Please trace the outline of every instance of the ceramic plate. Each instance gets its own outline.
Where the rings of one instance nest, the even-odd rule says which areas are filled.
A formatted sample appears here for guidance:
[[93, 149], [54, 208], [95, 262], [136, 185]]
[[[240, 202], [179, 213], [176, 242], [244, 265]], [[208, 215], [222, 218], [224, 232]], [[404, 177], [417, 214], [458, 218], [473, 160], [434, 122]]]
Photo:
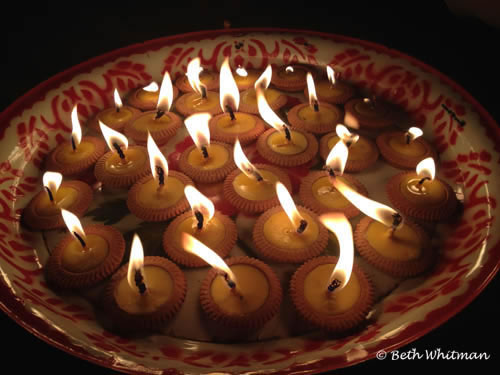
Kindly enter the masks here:
[[[499, 215], [496, 199], [500, 194], [500, 187], [491, 178], [499, 172], [498, 126], [487, 112], [461, 87], [432, 68], [408, 56], [375, 44], [344, 37], [310, 32], [290, 32], [271, 30], [225, 30], [175, 36], [125, 48], [91, 60], [56, 76], [26, 94], [1, 114], [0, 185], [0, 306], [8, 315], [34, 334], [65, 351], [98, 364], [127, 372], [204, 373], [217, 370], [226, 373], [313, 373], [345, 366], [374, 357], [379, 350], [390, 351], [414, 340], [444, 322], [463, 308], [480, 292], [496, 273], [500, 256], [499, 233], [490, 230]], [[98, 316], [86, 297], [56, 294], [44, 283], [43, 268], [54, 242], [65, 232], [31, 233], [19, 224], [23, 207], [40, 188], [44, 157], [56, 144], [69, 137], [71, 108], [77, 102], [82, 120], [111, 105], [114, 86], [124, 93], [153, 80], [160, 81], [165, 69], [175, 77], [185, 71], [187, 63], [197, 55], [205, 68], [218, 71], [225, 56], [229, 56], [232, 66], [263, 69], [270, 63], [278, 65], [300, 62], [320, 66], [328, 64], [342, 69], [342, 77], [363, 90], [375, 93], [405, 109], [433, 143], [440, 155], [439, 174], [465, 196], [463, 215], [457, 222], [444, 228], [450, 232], [441, 238], [439, 260], [431, 272], [419, 278], [402, 281], [377, 281], [389, 290], [387, 296], [379, 298], [366, 327], [357, 334], [335, 339], [313, 333], [290, 334], [286, 329], [257, 342], [226, 344], [207, 341], [193, 333], [191, 338], [178, 338], [189, 334], [176, 332], [137, 339], [126, 339], [109, 332], [98, 323]], [[122, 226], [125, 213], [108, 216], [105, 201], [96, 205], [86, 219]], [[186, 146], [183, 133], [167, 146], [173, 164], [176, 154]], [[298, 169], [292, 172], [300, 181], [302, 171]]]

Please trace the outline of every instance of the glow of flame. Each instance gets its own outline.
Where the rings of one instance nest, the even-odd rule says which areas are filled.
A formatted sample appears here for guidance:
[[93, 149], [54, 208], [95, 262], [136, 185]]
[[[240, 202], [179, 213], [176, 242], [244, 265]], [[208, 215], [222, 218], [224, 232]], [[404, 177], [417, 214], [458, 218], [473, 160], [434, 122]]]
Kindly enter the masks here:
[[115, 143], [119, 144], [121, 148], [122, 147], [126, 150], [128, 147], [128, 140], [124, 135], [117, 131], [107, 126], [99, 120], [99, 125], [102, 133], [106, 141], [108, 146], [112, 151], [116, 152], [115, 147], [112, 145]]
[[173, 101], [173, 88], [170, 76], [167, 70], [164, 74], [159, 93], [158, 101], [157, 106], [157, 110], [165, 112], [169, 112]]
[[261, 75], [256, 81], [254, 85], [255, 90], [261, 89], [264, 90], [268, 88], [270, 84], [272, 76], [272, 68], [269, 64]]
[[159, 87], [157, 83], [153, 81], [151, 83], [144, 87], [143, 88], [144, 91], [153, 92], [157, 92], [159, 89]]
[[284, 210], [290, 221], [294, 227], [298, 228], [303, 218], [298, 211], [292, 198], [286, 187], [280, 182], [276, 182], [276, 189], [277, 195], [281, 205]]
[[190, 86], [192, 87], [194, 91], [201, 95], [202, 93], [202, 86], [206, 87], [201, 83], [199, 76], [202, 70], [204, 69], [201, 67], [200, 59], [201, 58], [197, 57], [193, 59], [192, 59], [188, 65], [187, 67], [187, 71], [186, 75], [187, 75]]
[[330, 151], [327, 158], [326, 163], [325, 163], [328, 169], [332, 169], [335, 173], [335, 175], [339, 175], [339, 176], [343, 175], [343, 174], [348, 157], [348, 148], [343, 141], [338, 141], [335, 145]]
[[294, 72], [294, 68], [291, 66], [287, 66], [285, 70], [287, 73], [292, 73]]
[[360, 128], [359, 121], [355, 116], [348, 112], [346, 112], [344, 118], [344, 123], [351, 128], [358, 129]]
[[339, 138], [345, 143], [351, 142], [349, 143], [353, 144], [356, 143], [359, 139], [359, 135], [350, 132], [347, 127], [341, 124], [337, 124], [336, 129], [336, 133]]
[[158, 180], [158, 172], [156, 166], [161, 167], [163, 169], [165, 180], [168, 175], [168, 163], [165, 157], [148, 131], [147, 147], [150, 163], [150, 165], [153, 177], [156, 180]]
[[283, 126], [288, 127], [288, 125], [283, 122], [280, 118], [271, 108], [266, 100], [264, 90], [260, 89], [256, 89], [257, 102], [259, 113], [264, 121], [270, 125], [274, 128], [279, 131], [283, 131]]
[[435, 163], [432, 157], [428, 157], [419, 162], [416, 167], [416, 171], [419, 177], [423, 178], [426, 177], [431, 179], [432, 181], [435, 177]]
[[61, 173], [48, 171], [46, 172], [45, 172], [42, 179], [43, 181], [43, 186], [48, 188], [54, 196], [59, 188], [61, 184], [63, 177]]
[[228, 105], [234, 110], [232, 111], [237, 111], [239, 106], [240, 96], [238, 88], [231, 71], [228, 58], [226, 58], [223, 63], [220, 70], [220, 104], [223, 111], [226, 112], [226, 105]]
[[117, 89], [115, 87], [114, 94], [114, 98], [115, 108], [120, 109], [123, 105], [123, 104]]
[[309, 93], [309, 103], [311, 107], [316, 103], [319, 103], [317, 98], [315, 86], [314, 81], [312, 74], [308, 72], [306, 77], [308, 93]]
[[77, 107], [77, 105], [75, 105], [71, 113], [72, 129], [72, 138], [76, 147], [80, 144], [82, 136], [82, 131], [80, 123], [78, 116]]
[[144, 255], [143, 246], [141, 241], [137, 233], [134, 233], [131, 248], [127, 275], [127, 279], [129, 286], [136, 291], [137, 287], [135, 281], [135, 275], [137, 270], [141, 271], [143, 277], [145, 280], [145, 276], [143, 271], [144, 263]]
[[209, 198], [204, 195], [191, 185], [185, 185], [184, 193], [191, 207], [193, 214], [198, 211], [203, 215], [204, 221], [204, 228], [213, 217], [215, 213], [215, 208], [213, 202]]
[[393, 224], [394, 216], [398, 214], [395, 210], [385, 205], [370, 199], [360, 194], [338, 179], [332, 181], [333, 186], [347, 199], [355, 206], [366, 215], [390, 228]]
[[341, 290], [348, 282], [352, 273], [354, 258], [354, 249], [352, 229], [351, 224], [343, 213], [329, 213], [320, 216], [319, 219], [321, 223], [336, 235], [340, 248], [338, 261], [331, 275], [327, 286], [331, 284], [334, 280], [340, 281], [340, 286], [335, 290]]
[[211, 118], [211, 114], [203, 112], [201, 113], [193, 114], [185, 119], [185, 123], [187, 130], [199, 150], [202, 146], [206, 146], [210, 144], [210, 140], [209, 121]]
[[253, 166], [244, 153], [240, 144], [238, 138], [235, 143], [234, 148], [233, 154], [235, 163], [240, 170], [248, 177], [255, 178], [255, 172], [259, 173], [257, 169]]
[[334, 85], [336, 80], [335, 78], [335, 74], [334, 69], [327, 65], [326, 68], [327, 75], [328, 79], [332, 85]]
[[201, 242], [194, 237], [187, 233], [183, 232], [181, 236], [182, 245], [185, 250], [201, 258], [213, 267], [224, 273], [226, 273], [231, 280], [237, 284], [235, 276], [229, 267], [220, 256], [211, 249]]
[[86, 235], [84, 231], [80, 221], [76, 215], [69, 211], [64, 209], [61, 209], [61, 214], [68, 230], [75, 238], [77, 238], [74, 234], [75, 231], [80, 237], [82, 237], [84, 240]]
[[414, 141], [417, 138], [423, 135], [423, 131], [420, 128], [416, 127], [412, 127], [408, 129], [408, 133], [410, 137], [410, 142]]
[[247, 77], [248, 75], [248, 73], [245, 68], [241, 67], [239, 67], [236, 69], [236, 73], [241, 77]]

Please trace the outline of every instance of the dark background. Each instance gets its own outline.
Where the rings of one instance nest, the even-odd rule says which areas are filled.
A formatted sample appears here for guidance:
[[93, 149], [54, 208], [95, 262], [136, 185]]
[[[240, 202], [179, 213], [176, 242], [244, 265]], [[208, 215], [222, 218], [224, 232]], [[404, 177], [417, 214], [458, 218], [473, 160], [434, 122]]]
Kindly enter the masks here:
[[[117, 48], [159, 37], [193, 31], [222, 28], [224, 19], [230, 20], [233, 27], [267, 27], [300, 28], [347, 35], [376, 42], [403, 52], [433, 66], [460, 84], [476, 98], [496, 119], [500, 119], [500, 108], [498, 98], [500, 67], [496, 53], [500, 46], [500, 29], [471, 16], [458, 16], [451, 12], [443, 2], [435, 1], [428, 5], [421, 1], [403, 2], [396, 8], [377, 1], [367, 7], [362, 3], [349, 7], [336, 2], [329, 8], [303, 8], [291, 3], [278, 5], [269, 13], [255, 5], [251, 10], [245, 8], [240, 1], [222, 3], [221, 7], [207, 7], [212, 3], [200, 1], [192, 4], [192, 8], [167, 9], [136, 1], [133, 8], [120, 3], [110, 10], [84, 8], [80, 3], [65, 2], [64, 7], [52, 5], [36, 9], [23, 2], [22, 8], [4, 12], [0, 28], [0, 38], [2, 45], [0, 100], [0, 112], [28, 90], [59, 72], [86, 60]], [[491, 356], [491, 360], [470, 362], [460, 361], [378, 361], [374, 359], [340, 371], [352, 374], [369, 371], [424, 370], [435, 369], [437, 364], [452, 372], [472, 365], [479, 371], [500, 365], [498, 346], [494, 341], [498, 339], [500, 310], [498, 302], [500, 283], [496, 277], [475, 300], [460, 313], [422, 338], [400, 349], [402, 351], [414, 348], [421, 353], [438, 348], [466, 352], [488, 352]], [[24, 330], [0, 312], [0, 332], [3, 339], [1, 355], [4, 369], [10, 364], [23, 373], [33, 372], [110, 374], [111, 371], [78, 359], [50, 346]], [[500, 20], [498, 9], [492, 9], [485, 14]], [[15, 341], [20, 344], [8, 345]]]

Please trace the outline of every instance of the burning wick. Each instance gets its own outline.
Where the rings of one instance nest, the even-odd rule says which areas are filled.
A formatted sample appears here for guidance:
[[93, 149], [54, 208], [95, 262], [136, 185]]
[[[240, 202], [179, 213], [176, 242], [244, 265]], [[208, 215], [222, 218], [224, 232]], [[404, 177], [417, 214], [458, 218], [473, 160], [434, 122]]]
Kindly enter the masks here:
[[421, 186], [425, 180], [427, 180], [431, 181], [431, 178], [426, 176], [427, 177], [423, 177], [418, 183], [419, 186]]
[[147, 290], [142, 273], [141, 272], [138, 268], [135, 272], [135, 278], [134, 276], [135, 284], [138, 289], [140, 294], [143, 295], [145, 294]]
[[253, 170], [249, 168], [248, 167], [247, 172], [253, 175], [258, 182], [260, 182], [264, 181], [264, 178], [259, 174], [257, 170]]
[[194, 214], [197, 220], [197, 229], [200, 230], [203, 228], [204, 221], [204, 217], [202, 213], [199, 211], [195, 211]]
[[165, 175], [164, 171], [162, 167], [158, 165], [155, 166], [158, 177], [159, 185], [160, 188], [164, 186]]
[[406, 144], [409, 145], [411, 141], [411, 134], [408, 132], [405, 133], [406, 140]]
[[319, 112], [319, 104], [317, 100], [316, 99], [313, 105], [314, 109], [315, 112]]
[[224, 273], [224, 279], [231, 290], [231, 292], [237, 296], [241, 299], [243, 299], [243, 296], [237, 291], [235, 282], [229, 278], [229, 276], [226, 271], [226, 273]]
[[71, 136], [71, 143], [73, 152], [77, 151], [76, 150], [76, 145], [74, 136]]
[[205, 86], [204, 85], [200, 85], [201, 93], [201, 97], [202, 99], [206, 99], [207, 97], [207, 91]]
[[403, 221], [403, 217], [398, 213], [397, 212], [392, 215], [393, 220], [390, 231], [390, 235], [392, 236], [397, 228], [401, 225]]
[[328, 288], [328, 293], [330, 294], [334, 291], [341, 286], [341, 282], [337, 279], [335, 279], [329, 284], [327, 290]]
[[76, 232], [74, 230], [73, 233], [74, 235], [80, 243], [83, 248], [86, 249], [86, 244], [82, 237]]
[[49, 198], [49, 200], [53, 203], [55, 203], [53, 195], [49, 187], [45, 186], [45, 188], [48, 194]]
[[207, 148], [205, 145], [203, 145], [200, 147], [204, 158], [207, 159], [209, 158], [209, 156]]
[[234, 112], [231, 106], [227, 105], [225, 107], [228, 112], [229, 112], [230, 118], [233, 122], [236, 119], [234, 113]]
[[126, 158], [124, 153], [119, 144], [115, 142], [114, 144], [113, 142], [113, 146], [117, 152], [119, 156], [123, 163], [124, 162]]
[[284, 127], [285, 134], [287, 141], [291, 142], [291, 135], [290, 131], [286, 125], [283, 125], [283, 129]]
[[156, 114], [155, 119], [156, 120], [157, 120], [162, 117], [165, 113], [165, 111], [159, 109]]
[[302, 219], [300, 222], [300, 224], [298, 228], [297, 229], [297, 233], [302, 234], [305, 230], [306, 229], [308, 224], [306, 220]]

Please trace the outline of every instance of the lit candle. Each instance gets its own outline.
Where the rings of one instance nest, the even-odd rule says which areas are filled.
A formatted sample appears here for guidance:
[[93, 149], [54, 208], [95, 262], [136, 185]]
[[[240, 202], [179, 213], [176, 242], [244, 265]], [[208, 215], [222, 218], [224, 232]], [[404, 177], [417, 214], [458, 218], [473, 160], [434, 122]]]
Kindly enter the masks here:
[[254, 86], [246, 90], [241, 93], [241, 101], [239, 111], [254, 114], [259, 114], [256, 91], [257, 88], [261, 89], [264, 93], [266, 100], [274, 111], [278, 110], [286, 104], [287, 100], [286, 96], [277, 90], [268, 88], [270, 84], [272, 76], [272, 68], [270, 64], [267, 67], [257, 80], [255, 81]]
[[125, 250], [125, 240], [119, 231], [111, 226], [98, 225], [89, 225], [84, 230], [77, 216], [62, 208], [61, 213], [69, 234], [63, 238], [53, 250], [45, 267], [48, 280], [60, 288], [68, 289], [92, 287], [106, 279], [120, 266]]
[[192, 59], [188, 65], [186, 74], [181, 76], [176, 80], [175, 85], [181, 92], [186, 93], [199, 92], [199, 88], [193, 86], [202, 85], [207, 91], [217, 91], [219, 87], [219, 80], [218, 73], [216, 72], [206, 70], [201, 67], [201, 62], [199, 57], [195, 57], [197, 58]]
[[150, 171], [149, 167], [147, 151], [145, 147], [141, 146], [128, 146], [128, 139], [122, 134], [108, 127], [104, 123], [100, 122], [100, 129], [111, 151], [108, 152], [99, 159], [95, 165], [94, 173], [97, 180], [101, 182], [106, 186], [112, 188], [127, 188], [144, 176], [148, 175]]
[[240, 97], [237, 85], [231, 72], [228, 58], [226, 58], [221, 66], [220, 77], [220, 103], [223, 113], [212, 118], [209, 123], [210, 129], [213, 139], [223, 142], [233, 143], [238, 137], [243, 144], [247, 144], [253, 142], [265, 129], [263, 121], [258, 117], [248, 113], [237, 112], [239, 107]]
[[[207, 86], [202, 83], [200, 79], [200, 73], [202, 70], [200, 63], [200, 59], [198, 57], [190, 61], [187, 68], [187, 78], [193, 92], [189, 92], [179, 97], [176, 103], [176, 108], [182, 115], [187, 116], [197, 113], [203, 112], [207, 112], [213, 115], [221, 113], [221, 109], [219, 105], [219, 97], [217, 93], [207, 89]], [[181, 91], [183, 91], [182, 87], [178, 86]]]
[[351, 224], [343, 214], [333, 213], [320, 216], [320, 221], [330, 230], [335, 233], [339, 247], [340, 258], [332, 256], [323, 256], [312, 259], [298, 269], [292, 277], [290, 285], [290, 295], [295, 306], [301, 316], [314, 325], [331, 332], [344, 332], [360, 325], [365, 319], [373, 304], [373, 289], [368, 279], [362, 270], [354, 265], [354, 251]]
[[62, 182], [62, 175], [57, 172], [46, 171], [43, 176], [43, 183], [44, 189], [35, 195], [23, 211], [23, 222], [31, 228], [35, 229], [44, 230], [59, 228], [64, 227], [64, 222], [60, 212], [61, 208], [73, 211], [76, 215], [81, 216], [86, 212], [92, 201], [93, 196], [92, 189], [86, 183], [76, 180], [66, 181]]
[[101, 139], [94, 137], [86, 136], [82, 138], [82, 132], [80, 123], [78, 118], [77, 105], [75, 105], [71, 113], [72, 129], [71, 139], [62, 143], [55, 148], [47, 157], [45, 161], [45, 165], [46, 169], [59, 172], [65, 176], [70, 176], [74, 178], [83, 176], [88, 172], [92, 170], [95, 163], [105, 152], [105, 144]]
[[378, 131], [381, 129], [386, 128], [394, 124], [396, 120], [396, 114], [393, 108], [388, 104], [374, 98], [353, 98], [346, 102], [344, 106], [346, 119], [349, 118], [350, 126], [354, 123], [362, 129], [369, 131]]
[[261, 72], [255, 69], [246, 69], [240, 66], [236, 69], [236, 73], [235, 80], [238, 87], [239, 91], [244, 91], [252, 88], [257, 80], [261, 76]]
[[161, 86], [156, 107], [156, 111], [149, 111], [137, 116], [134, 120], [129, 122], [125, 128], [125, 135], [129, 138], [133, 139], [138, 145], [146, 145], [149, 132], [157, 144], [162, 145], [166, 144], [176, 133], [182, 125], [182, 121], [180, 117], [174, 113], [170, 111], [173, 100], [173, 89], [169, 73], [165, 72]]
[[[137, 108], [143, 111], [152, 111], [156, 109], [158, 104], [160, 89], [157, 83], [153, 81], [149, 84], [145, 86], [140, 87], [135, 90], [129, 95], [127, 100], [129, 105]], [[172, 100], [175, 100], [177, 97], [179, 92], [178, 88], [174, 86], [172, 89], [173, 96]]]
[[437, 221], [446, 219], [455, 214], [458, 204], [454, 191], [445, 181], [435, 178], [435, 162], [430, 156], [417, 164], [416, 172], [404, 172], [396, 175], [387, 183], [387, 190], [389, 198], [392, 204], [405, 214], [426, 221]]
[[407, 169], [414, 169], [420, 161], [428, 157], [436, 158], [436, 154], [431, 145], [422, 137], [423, 132], [420, 128], [412, 127], [405, 132], [400, 131], [384, 132], [377, 137], [376, 142], [382, 155], [388, 163], [398, 168]]
[[127, 201], [127, 205], [130, 211], [136, 216], [145, 221], [162, 221], [176, 216], [185, 211], [189, 206], [184, 194], [184, 189], [187, 185], [192, 184], [192, 180], [182, 173], [175, 171], [169, 171], [167, 160], [158, 147], [152, 137], [148, 134], [147, 150], [148, 150], [151, 174], [141, 178], [132, 186], [128, 193]]
[[338, 107], [334, 105], [326, 103], [320, 103], [317, 98], [313, 76], [309, 71], [307, 74], [307, 83], [309, 100], [309, 104], [305, 103], [299, 104], [291, 108], [287, 115], [290, 123], [292, 127], [305, 130], [317, 134], [323, 134], [335, 130], [335, 125], [344, 118], [344, 112]]
[[277, 168], [267, 164], [258, 164], [254, 165], [249, 161], [244, 153], [238, 140], [237, 140], [234, 146], [233, 158], [238, 168], [231, 173], [225, 180], [223, 189], [224, 197], [239, 211], [253, 214], [263, 212], [279, 204], [274, 185], [279, 181], [283, 182], [287, 188], [291, 190], [291, 183], [287, 174]]
[[88, 121], [88, 126], [99, 133], [100, 130], [99, 122], [103, 122], [114, 130], [123, 131], [126, 124], [135, 119], [141, 112], [134, 107], [123, 105], [117, 89], [115, 89], [113, 93], [114, 102], [114, 106], [105, 109], [99, 112]]
[[300, 263], [321, 253], [327, 245], [328, 236], [325, 228], [318, 223], [316, 215], [311, 211], [304, 207], [296, 207], [286, 187], [282, 184], [278, 182], [276, 185], [276, 192], [281, 205], [266, 211], [261, 215], [254, 226], [253, 237], [256, 252], [265, 259], [275, 262], [286, 263]]
[[196, 182], [211, 183], [222, 181], [235, 167], [232, 157], [231, 148], [229, 145], [221, 142], [211, 142], [210, 139], [209, 121], [212, 116], [208, 113], [200, 113], [192, 115], [185, 119], [185, 124], [188, 131], [195, 144], [187, 149], [181, 154], [179, 162], [179, 168], [182, 171]]
[[189, 252], [201, 258], [213, 267], [203, 281], [200, 291], [200, 301], [203, 310], [211, 320], [224, 326], [247, 330], [252, 330], [260, 328], [268, 321], [278, 313], [282, 298], [282, 290], [278, 279], [270, 267], [257, 259], [246, 257], [232, 257], [226, 262], [208, 247], [189, 234], [183, 233], [182, 238], [183, 247]]
[[306, 78], [307, 73], [313, 72], [307, 67], [304, 65], [293, 64], [295, 65], [282, 66], [278, 69], [276, 73], [272, 78], [272, 82], [278, 89], [289, 92], [303, 91], [307, 85]]
[[302, 130], [296, 129], [290, 129], [288, 125], [283, 122], [270, 107], [266, 100], [263, 90], [257, 87], [257, 95], [259, 112], [264, 121], [273, 127], [273, 129], [269, 129], [259, 136], [257, 143], [257, 150], [262, 157], [274, 164], [287, 167], [295, 166], [307, 163], [316, 155], [318, 148], [318, 143], [315, 137], [311, 134]]
[[180, 309], [184, 301], [186, 293], [186, 281], [183, 272], [172, 262], [165, 258], [152, 256], [144, 257], [142, 244], [138, 236], [134, 233], [129, 263], [120, 268], [113, 276], [104, 293], [103, 303], [105, 311], [109, 313], [116, 330], [130, 332], [159, 331], [167, 324]]
[[[326, 68], [327, 75], [327, 79], [323, 79], [318, 82], [315, 87], [318, 98], [321, 102], [324, 102], [334, 104], [343, 104], [347, 101], [354, 96], [355, 92], [354, 88], [346, 83], [335, 78], [336, 73], [333, 68], [327, 65]], [[307, 98], [309, 94], [309, 90], [307, 86], [304, 92]]]

